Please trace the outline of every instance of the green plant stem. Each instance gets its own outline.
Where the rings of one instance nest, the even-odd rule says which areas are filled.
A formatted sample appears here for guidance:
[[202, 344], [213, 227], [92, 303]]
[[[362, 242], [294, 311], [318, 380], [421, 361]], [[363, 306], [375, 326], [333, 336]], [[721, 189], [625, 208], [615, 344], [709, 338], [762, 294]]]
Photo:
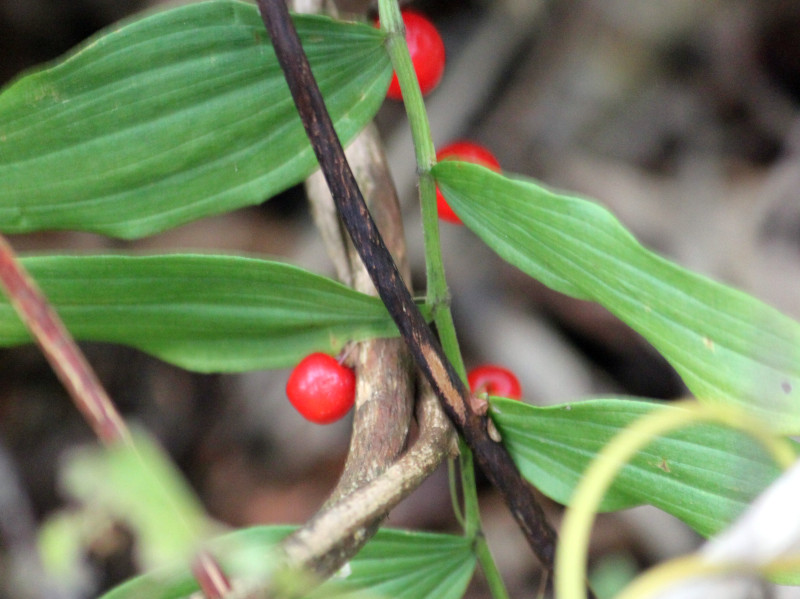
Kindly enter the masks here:
[[[427, 303], [433, 310], [434, 322], [439, 311], [446, 311], [449, 300], [442, 262], [437, 213], [435, 201], [435, 183], [429, 171], [436, 162], [435, 150], [423, 98], [415, 73], [404, 35], [404, 26], [399, 8], [395, 0], [379, 0], [381, 28], [387, 33], [387, 49], [401, 88], [404, 104], [411, 129], [419, 178], [419, 191], [421, 200], [427, 283]], [[453, 363], [460, 377], [464, 377], [463, 366], [457, 358]], [[441, 339], [444, 351], [450, 360], [454, 359], [445, 340]]]
[[495, 599], [510, 599], [506, 587], [489, 547], [484, 535], [481, 533], [474, 537], [474, 549], [477, 558], [480, 564], [490, 591]]
[[448, 474], [449, 488], [454, 515], [457, 521], [462, 528], [465, 528], [465, 522], [459, 499], [460, 495], [457, 479], [458, 475], [454, 460], [450, 459], [448, 462]]
[[[462, 380], [466, 381], [466, 372], [456, 334], [449, 303], [449, 291], [445, 277], [439, 231], [435, 183], [430, 171], [436, 160], [435, 150], [424, 102], [404, 36], [404, 28], [401, 13], [396, 0], [379, 0], [381, 28], [387, 33], [387, 49], [400, 85], [413, 139], [418, 172], [427, 279], [427, 304], [431, 307], [433, 319], [445, 354]], [[508, 597], [505, 587], [481, 530], [481, 526], [473, 456], [463, 438], [459, 437], [461, 485], [464, 505], [463, 518], [464, 534], [475, 541], [476, 554], [494, 597], [502, 599]], [[454, 468], [452, 461], [448, 467]]]

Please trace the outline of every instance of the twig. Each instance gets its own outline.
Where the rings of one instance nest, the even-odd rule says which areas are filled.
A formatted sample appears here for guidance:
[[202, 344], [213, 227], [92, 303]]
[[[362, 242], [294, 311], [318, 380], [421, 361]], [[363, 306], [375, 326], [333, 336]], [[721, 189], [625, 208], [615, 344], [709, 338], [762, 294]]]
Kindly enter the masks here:
[[[452, 424], [447, 419], [430, 387], [424, 384], [417, 405], [417, 418], [420, 425], [419, 437], [407, 452], [379, 476], [319, 512], [301, 528], [281, 543], [282, 565], [287, 571], [312, 571], [322, 579], [332, 574], [341, 566], [349, 548], [346, 544], [348, 538], [356, 536], [373, 522], [380, 519], [421, 484], [454, 449]], [[230, 599], [263, 599], [281, 595], [269, 586], [269, 582], [250, 583], [238, 581]]]
[[[319, 513], [281, 543], [287, 554], [288, 567], [310, 570], [321, 579], [335, 572], [373, 536], [400, 489], [387, 493], [384, 509], [361, 509], [364, 517], [352, 526], [337, 525], [330, 515], [338, 513], [347, 502], [352, 502], [350, 494], [379, 477], [394, 463], [405, 448], [412, 414], [414, 393], [413, 364], [403, 341], [399, 339], [373, 339], [359, 344], [352, 353], [354, 366], [358, 374], [353, 424], [349, 451], [343, 472], [336, 487]], [[374, 128], [370, 126], [355, 139], [347, 152], [360, 183], [368, 189], [367, 198], [394, 254], [399, 256], [404, 269], [405, 244], [397, 199]], [[360, 260], [349, 243], [324, 180], [317, 172], [305, 183], [317, 227], [323, 234], [327, 252], [334, 260], [339, 278], [361, 292], [375, 295], [375, 290]], [[404, 464], [415, 472], [416, 464], [413, 460]], [[447, 454], [442, 449], [439, 461]], [[354, 515], [358, 510], [350, 508]]]
[[231, 583], [214, 557], [207, 551], [201, 550], [195, 556], [191, 566], [191, 570], [203, 593], [205, 599], [223, 599], [232, 589]]
[[[414, 367], [404, 341], [396, 339], [374, 339], [360, 343], [353, 353], [353, 364], [358, 374], [354, 416], [350, 447], [343, 474], [329, 501], [333, 502], [377, 476], [396, 460], [405, 447], [413, 410], [414, 382]], [[374, 126], [368, 126], [354, 141], [347, 151], [348, 160], [360, 185], [365, 190], [365, 199], [393, 255], [398, 256], [398, 265], [404, 277], [411, 277], [406, 258], [405, 243], [399, 204]], [[343, 257], [345, 270], [338, 275], [356, 290], [376, 296], [374, 285], [341, 225], [333, 200], [322, 176], [317, 173], [307, 180], [306, 187], [318, 229], [329, 231], [325, 247], [329, 253]]]
[[121, 442], [131, 444], [130, 436], [121, 417], [80, 350], [49, 303], [21, 264], [5, 238], [0, 234], [0, 281], [17, 313], [29, 329], [64, 386], [81, 412], [100, 440], [107, 444]]
[[293, 567], [311, 565], [316, 573], [331, 574], [336, 570], [340, 561], [336, 556], [342, 538], [358, 531], [370, 522], [382, 517], [422, 483], [453, 450], [452, 427], [442, 412], [434, 395], [428, 387], [422, 394], [418, 404], [417, 415], [420, 426], [420, 436], [407, 452], [378, 477], [362, 486], [315, 516], [283, 546], [289, 565]]
[[[53, 308], [20, 262], [12, 248], [4, 236], [0, 235], [0, 282], [15, 309], [34, 337], [48, 361], [82, 414], [101, 441], [107, 445], [134, 444], [122, 418], [80, 349]], [[210, 555], [200, 554], [195, 565], [198, 580], [204, 585], [208, 599], [220, 599], [230, 588], [219, 566]]]
[[522, 478], [504, 447], [490, 438], [487, 431], [488, 417], [473, 410], [470, 404], [468, 391], [443, 353], [439, 344], [414, 302], [365, 204], [349, 166], [285, 4], [282, 0], [258, 0], [258, 5], [303, 123], [335, 201], [342, 220], [370, 275], [379, 295], [395, 321], [418, 366], [427, 378], [448, 415], [474, 452], [479, 465], [489, 479], [500, 491], [530, 545], [547, 570], [552, 570], [555, 544], [555, 533], [548, 523], [531, 487]]
[[[420, 433], [411, 451], [393, 466], [407, 445], [414, 394], [414, 364], [402, 339], [374, 339], [360, 343], [353, 352], [358, 381], [350, 446], [343, 472], [336, 487], [320, 511], [299, 529], [281, 543], [287, 568], [312, 571], [320, 581], [337, 570], [371, 539], [389, 510], [426, 478], [451, 451], [454, 431], [429, 388], [417, 409]], [[410, 278], [400, 206], [377, 129], [369, 124], [348, 147], [346, 155], [370, 211], [405, 280]], [[306, 189], [313, 218], [340, 280], [365, 294], [377, 295], [376, 290], [338, 215], [333, 198], [321, 172], [317, 171], [306, 180]], [[293, 0], [288, 5], [296, 12], [324, 12], [335, 17], [335, 6], [321, 0]]]
[[[449, 454], [448, 431], [454, 431], [431, 393], [418, 413], [421, 430], [437, 432], [422, 435], [401, 464], [404, 479], [399, 481], [396, 473], [381, 477], [398, 458], [406, 446], [414, 400], [414, 366], [403, 339], [374, 339], [357, 344], [352, 363], [359, 374], [349, 452], [341, 477], [322, 509], [308, 522], [281, 543], [286, 555], [287, 567], [309, 570], [322, 579], [336, 571], [372, 538], [388, 511], [426, 477]], [[346, 155], [370, 211], [403, 277], [409, 281], [410, 275], [400, 206], [377, 129], [372, 123], [366, 127], [347, 148]], [[313, 218], [340, 280], [365, 294], [377, 295], [376, 290], [341, 221], [329, 189], [321, 172], [317, 171], [306, 180], [306, 189]], [[292, 0], [288, 5], [296, 12], [323, 12], [335, 17], [335, 6], [322, 0]], [[357, 508], [350, 494], [379, 479], [380, 496], [367, 499], [368, 503]], [[351, 524], [340, 521], [342, 509], [359, 518]], [[428, 452], [424, 459], [418, 459], [424, 452]], [[362, 492], [355, 499], [365, 497]]]

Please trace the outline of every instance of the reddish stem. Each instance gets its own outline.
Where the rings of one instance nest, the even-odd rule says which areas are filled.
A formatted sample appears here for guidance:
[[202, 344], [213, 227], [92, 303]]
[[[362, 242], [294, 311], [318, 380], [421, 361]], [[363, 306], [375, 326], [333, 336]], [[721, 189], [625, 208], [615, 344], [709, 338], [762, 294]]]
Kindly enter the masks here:
[[201, 590], [207, 599], [221, 599], [231, 591], [231, 585], [218, 563], [212, 555], [206, 551], [200, 551], [195, 557], [192, 566], [192, 572], [199, 585]]
[[[46, 357], [78, 408], [101, 441], [108, 446], [117, 443], [132, 444], [130, 434], [123, 420], [83, 354], [57, 314], [19, 260], [5, 238], [0, 233], [0, 283], [21, 319], [31, 332]], [[193, 572], [208, 599], [219, 599], [230, 590], [230, 586], [220, 567], [211, 555], [201, 551], [196, 557], [193, 567]]]
[[82, 353], [58, 316], [20, 262], [5, 238], [0, 234], [0, 281], [13, 306], [23, 322], [31, 332], [47, 359], [78, 408], [101, 441], [108, 445], [118, 442], [130, 443], [130, 437], [125, 424]]

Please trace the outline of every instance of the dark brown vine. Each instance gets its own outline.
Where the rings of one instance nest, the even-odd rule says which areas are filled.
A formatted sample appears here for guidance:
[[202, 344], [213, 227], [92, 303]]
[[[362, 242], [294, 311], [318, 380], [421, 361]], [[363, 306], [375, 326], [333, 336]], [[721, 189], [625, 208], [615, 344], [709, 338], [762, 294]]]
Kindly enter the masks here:
[[488, 433], [488, 417], [473, 410], [470, 405], [468, 391], [445, 356], [438, 341], [413, 300], [368, 210], [345, 156], [284, 0], [258, 0], [258, 5], [302, 121], [344, 224], [380, 296], [409, 347], [417, 365], [429, 381], [449, 417], [474, 453], [478, 464], [489, 479], [499, 490], [534, 552], [548, 571], [552, 571], [556, 534], [547, 521], [530, 485], [523, 479], [503, 445], [492, 440]]

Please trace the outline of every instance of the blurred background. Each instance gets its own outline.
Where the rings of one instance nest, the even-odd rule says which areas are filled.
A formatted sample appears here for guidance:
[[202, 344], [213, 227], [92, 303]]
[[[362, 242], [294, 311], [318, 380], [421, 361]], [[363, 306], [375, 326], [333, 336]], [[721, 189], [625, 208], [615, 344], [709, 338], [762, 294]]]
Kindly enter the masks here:
[[[800, 316], [800, 5], [789, 0], [563, 0], [429, 1], [412, 2], [441, 26], [449, 64], [442, 84], [427, 100], [436, 146], [464, 137], [483, 143], [495, 153], [504, 169], [540, 179], [548, 185], [602, 201], [647, 246], [691, 268], [749, 292], [794, 317]], [[87, 356], [127, 418], [143, 423], [161, 438], [213, 516], [232, 526], [305, 521], [321, 504], [337, 479], [347, 450], [348, 422], [322, 428], [303, 421], [284, 400], [285, 371], [203, 376], [184, 372], [130, 349], [86, 343]], [[468, 366], [494, 361], [513, 369], [521, 378], [526, 402], [547, 404], [600, 395], [621, 394], [668, 400], [686, 393], [678, 377], [644, 340], [598, 306], [557, 295], [500, 261], [465, 228], [442, 224], [442, 238], [456, 321]], [[93, 438], [35, 347], [0, 350], [0, 598], [30, 597], [20, 559], [36, 521], [65, 505], [57, 483], [59, 460], [73, 447]], [[301, 187], [259, 206], [199, 222], [133, 244], [80, 233], [51, 233], [13, 237], [17, 250], [205, 249], [275, 255], [325, 274], [334, 272], [312, 227]], [[0, 0], [0, 81], [5, 83], [29, 67], [55, 58], [97, 30], [136, 11], [153, 8], [154, 0]], [[693, 548], [700, 540], [679, 523], [654, 510], [639, 508], [600, 518], [592, 551], [592, 567], [611, 583], [647, 565]], [[403, 204], [416, 284], [424, 281], [420, 228], [415, 197], [413, 155], [402, 106], [387, 102], [377, 118]], [[487, 535], [514, 597], [532, 596], [538, 587], [538, 567], [499, 498], [484, 484], [482, 500]], [[445, 472], [439, 472], [388, 517], [389, 526], [455, 531]], [[112, 527], [88, 548], [83, 594], [93, 596], [131, 574], [131, 536]], [[360, 15], [375, 9], [371, 4], [350, 0], [340, 8]], [[467, 597], [476, 599], [489, 596], [478, 574]], [[560, 507], [545, 501], [553, 522], [559, 521]]]

